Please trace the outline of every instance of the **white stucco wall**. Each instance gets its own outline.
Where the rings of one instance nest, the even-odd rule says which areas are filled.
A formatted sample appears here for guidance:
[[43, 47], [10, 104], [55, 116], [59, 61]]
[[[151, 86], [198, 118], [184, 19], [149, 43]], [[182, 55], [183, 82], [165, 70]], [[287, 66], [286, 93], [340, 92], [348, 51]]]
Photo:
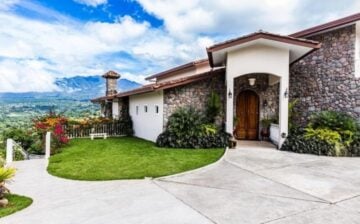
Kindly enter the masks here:
[[114, 99], [112, 103], [112, 113], [113, 119], [118, 119], [119, 117], [119, 104], [117, 99]]
[[279, 76], [287, 75], [289, 70], [289, 50], [263, 45], [255, 45], [240, 49], [236, 51], [228, 52], [227, 61], [227, 78], [231, 79], [243, 74], [256, 73], [268, 73], [273, 74]]
[[[156, 92], [143, 94], [131, 96], [129, 98], [129, 112], [131, 116], [133, 121], [134, 135], [141, 138], [155, 142], [158, 136], [163, 130], [163, 91], [158, 91]], [[159, 108], [159, 112], [156, 114], [156, 106], [160, 107]], [[149, 111], [145, 112], [144, 107], [147, 106], [148, 110]], [[138, 112], [136, 112], [136, 108], [138, 105]]]
[[[234, 93], [234, 78], [244, 75], [254, 73], [264, 73], [276, 75], [280, 78], [279, 110], [279, 134], [284, 133], [287, 135], [288, 131], [288, 98], [284, 97], [285, 92], [289, 86], [289, 70], [290, 54], [289, 49], [258, 44], [256, 45], [250, 46], [233, 51], [228, 52], [227, 57], [226, 75], [227, 93], [231, 92]], [[231, 99], [228, 98], [226, 106], [226, 132], [233, 133], [233, 119], [234, 115], [233, 110], [233, 101], [237, 97], [233, 95]], [[285, 139], [281, 138], [279, 143], [280, 147]]]

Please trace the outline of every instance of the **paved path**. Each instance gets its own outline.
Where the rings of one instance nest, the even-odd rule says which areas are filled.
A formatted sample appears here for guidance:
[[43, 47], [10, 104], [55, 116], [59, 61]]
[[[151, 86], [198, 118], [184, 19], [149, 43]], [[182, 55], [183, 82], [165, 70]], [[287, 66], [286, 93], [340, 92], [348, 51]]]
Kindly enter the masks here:
[[76, 224], [83, 223], [88, 224], [137, 223], [173, 224], [188, 223], [195, 224], [218, 223], [262, 223], [281, 224], [290, 223], [294, 224], [301, 223], [347, 224], [360, 223], [360, 158], [335, 158], [306, 155], [277, 151], [267, 146], [260, 148], [255, 143], [242, 143], [244, 147], [234, 150], [229, 150], [224, 160], [210, 167], [187, 174], [153, 180], [113, 181], [94, 182], [66, 180], [51, 176], [45, 171], [46, 165], [45, 160], [34, 160], [17, 162], [16, 166], [19, 170], [15, 180], [10, 187], [14, 193], [28, 195], [34, 199], [33, 205], [26, 209], [13, 215], [0, 219], [0, 224], [46, 224]]

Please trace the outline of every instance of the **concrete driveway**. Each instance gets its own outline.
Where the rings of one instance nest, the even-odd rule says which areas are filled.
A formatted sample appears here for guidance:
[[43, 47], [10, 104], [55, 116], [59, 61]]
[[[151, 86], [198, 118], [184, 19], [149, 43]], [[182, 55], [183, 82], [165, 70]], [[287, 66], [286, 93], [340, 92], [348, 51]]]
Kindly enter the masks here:
[[343, 224], [360, 223], [360, 158], [335, 158], [304, 155], [275, 150], [271, 145], [252, 142], [243, 142], [240, 148], [233, 150], [229, 150], [225, 157], [217, 163], [191, 173], [151, 180], [90, 182], [65, 180], [51, 176], [45, 172], [46, 163], [42, 160], [34, 160], [15, 163], [19, 170], [15, 181], [10, 186], [13, 192], [30, 196], [35, 200], [32, 206], [11, 216], [1, 219], [0, 223], [10, 224], [14, 223], [34, 223], [38, 224], [47, 223], [57, 224], [84, 223], [88, 224], [103, 223], [165, 223], [169, 224], [186, 223], [196, 224], [209, 223], [293, 223], [310, 223]]

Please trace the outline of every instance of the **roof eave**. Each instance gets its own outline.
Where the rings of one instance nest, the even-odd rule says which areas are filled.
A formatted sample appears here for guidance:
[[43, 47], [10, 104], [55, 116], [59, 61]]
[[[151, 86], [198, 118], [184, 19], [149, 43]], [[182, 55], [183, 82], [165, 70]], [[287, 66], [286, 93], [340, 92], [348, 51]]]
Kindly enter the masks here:
[[297, 32], [289, 35], [289, 36], [294, 37], [305, 37], [313, 35], [317, 33], [323, 32], [327, 30], [334, 29], [334, 28], [344, 26], [344, 25], [353, 23], [359, 20], [360, 20], [360, 13], [358, 13], [342, 18], [326, 23], [316, 26]]
[[150, 76], [145, 78], [145, 80], [151, 80], [157, 78], [169, 76], [177, 72], [178, 72], [195, 67], [197, 65], [205, 62], [209, 59], [201, 59], [199, 60], [190, 62], [173, 68], [167, 70]]

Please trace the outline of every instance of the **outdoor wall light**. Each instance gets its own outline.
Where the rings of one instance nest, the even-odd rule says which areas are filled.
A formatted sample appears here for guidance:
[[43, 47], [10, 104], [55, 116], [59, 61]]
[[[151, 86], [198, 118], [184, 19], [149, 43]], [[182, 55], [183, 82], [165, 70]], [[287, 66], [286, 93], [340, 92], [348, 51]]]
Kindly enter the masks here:
[[231, 99], [232, 98], [232, 94], [231, 90], [229, 90], [228, 95], [229, 98]]
[[267, 107], [268, 105], [268, 103], [266, 99], [263, 101], [263, 107]]
[[254, 86], [256, 81], [256, 78], [250, 78], [248, 79], [249, 83], [250, 86]]
[[286, 88], [284, 95], [285, 98], [288, 98], [289, 93], [288, 95], [288, 89]]

